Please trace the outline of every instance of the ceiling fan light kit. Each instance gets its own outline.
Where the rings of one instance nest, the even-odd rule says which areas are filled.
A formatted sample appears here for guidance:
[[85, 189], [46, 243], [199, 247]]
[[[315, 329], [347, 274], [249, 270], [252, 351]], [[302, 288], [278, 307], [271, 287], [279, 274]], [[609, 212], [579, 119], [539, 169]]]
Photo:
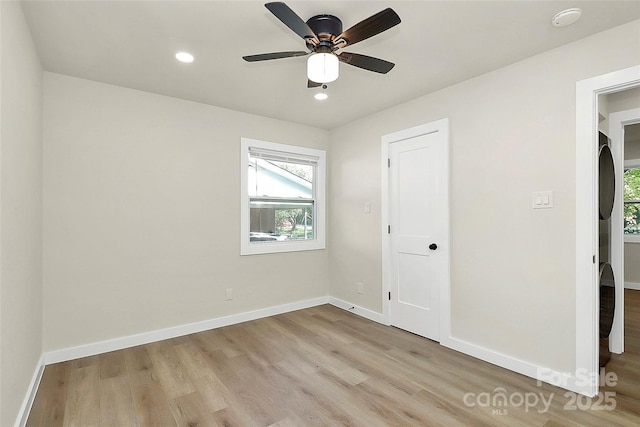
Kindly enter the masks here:
[[308, 88], [313, 88], [336, 80], [339, 75], [339, 61], [359, 68], [383, 74], [387, 73], [393, 68], [395, 64], [381, 59], [355, 53], [342, 52], [337, 51], [378, 34], [400, 23], [400, 18], [390, 7], [375, 14], [342, 32], [342, 21], [335, 16], [326, 14], [314, 16], [305, 22], [283, 2], [273, 2], [264, 4], [266, 8], [288, 27], [304, 40], [308, 51], [297, 51], [277, 52], [245, 56], [242, 58], [248, 62], [252, 62], [310, 55], [307, 61]]
[[318, 83], [327, 83], [335, 81], [339, 76], [339, 61], [337, 56], [332, 53], [316, 53], [311, 55], [307, 61], [307, 76], [309, 80]]

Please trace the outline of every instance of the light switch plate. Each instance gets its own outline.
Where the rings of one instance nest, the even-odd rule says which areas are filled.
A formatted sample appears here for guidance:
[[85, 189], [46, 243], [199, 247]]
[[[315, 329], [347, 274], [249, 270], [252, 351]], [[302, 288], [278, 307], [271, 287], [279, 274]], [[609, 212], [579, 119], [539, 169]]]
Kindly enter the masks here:
[[533, 209], [546, 209], [554, 207], [554, 202], [553, 191], [538, 191], [532, 193], [532, 201]]

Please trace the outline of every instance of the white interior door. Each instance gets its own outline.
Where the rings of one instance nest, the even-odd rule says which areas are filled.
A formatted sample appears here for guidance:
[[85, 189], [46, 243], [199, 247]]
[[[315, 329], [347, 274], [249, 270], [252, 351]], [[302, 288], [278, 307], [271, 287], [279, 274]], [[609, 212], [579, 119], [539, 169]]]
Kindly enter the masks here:
[[390, 295], [389, 320], [392, 325], [434, 340], [440, 341], [440, 289], [448, 289], [448, 146], [446, 133], [436, 130], [393, 142], [389, 145], [389, 179]]

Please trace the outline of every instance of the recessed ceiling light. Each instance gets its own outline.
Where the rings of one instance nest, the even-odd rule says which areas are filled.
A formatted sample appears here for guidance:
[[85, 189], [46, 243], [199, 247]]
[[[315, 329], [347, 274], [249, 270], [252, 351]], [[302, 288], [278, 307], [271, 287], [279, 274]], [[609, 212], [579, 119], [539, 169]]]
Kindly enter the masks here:
[[573, 24], [579, 20], [581, 16], [581, 12], [582, 12], [580, 8], [571, 8], [562, 11], [556, 14], [552, 19], [552, 25], [555, 27], [565, 27]]
[[316, 93], [314, 96], [315, 99], [320, 101], [325, 100], [329, 97], [328, 96], [325, 92], [318, 92], [320, 93]]
[[190, 63], [194, 61], [194, 56], [191, 54], [187, 52], [179, 52], [175, 54], [175, 58], [179, 61], [185, 63]]

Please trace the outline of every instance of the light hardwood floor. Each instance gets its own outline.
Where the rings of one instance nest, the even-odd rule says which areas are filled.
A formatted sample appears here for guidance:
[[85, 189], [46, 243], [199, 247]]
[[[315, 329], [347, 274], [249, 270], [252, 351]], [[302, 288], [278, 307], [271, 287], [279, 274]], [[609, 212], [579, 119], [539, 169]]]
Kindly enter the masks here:
[[[416, 425], [425, 426], [589, 426], [640, 425], [640, 291], [627, 291], [627, 352], [612, 359], [607, 369], [618, 373], [618, 385], [602, 390], [615, 393], [615, 410], [571, 409], [571, 396], [564, 390], [544, 384], [539, 387], [534, 380], [445, 348], [433, 342], [398, 329], [377, 324], [337, 308], [326, 305], [137, 347], [52, 365], [46, 367], [27, 425], [31, 427], [66, 426], [296, 426], [319, 425], [392, 426]], [[512, 404], [485, 406], [487, 397], [494, 398], [502, 390]], [[597, 406], [598, 400], [582, 398], [575, 402], [576, 406]], [[522, 399], [533, 403], [536, 396], [538, 404], [527, 408]], [[547, 411], [541, 398], [551, 402]]]

